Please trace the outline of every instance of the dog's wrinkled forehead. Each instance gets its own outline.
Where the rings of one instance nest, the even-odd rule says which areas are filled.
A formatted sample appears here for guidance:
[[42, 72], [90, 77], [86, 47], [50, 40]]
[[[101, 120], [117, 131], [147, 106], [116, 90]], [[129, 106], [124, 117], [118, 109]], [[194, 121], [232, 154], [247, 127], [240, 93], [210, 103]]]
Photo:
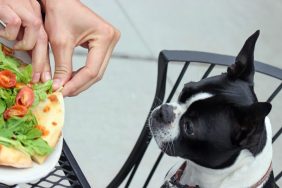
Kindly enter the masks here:
[[230, 80], [227, 75], [228, 74], [223, 74], [221, 75], [207, 78], [197, 82], [190, 82], [185, 84], [179, 96], [178, 100], [180, 103], [184, 103], [190, 98], [195, 95], [199, 93], [209, 93], [218, 98], [223, 102], [230, 103], [228, 104], [245, 105], [251, 104], [254, 102], [254, 98], [256, 98], [252, 88], [247, 82], [240, 80]]

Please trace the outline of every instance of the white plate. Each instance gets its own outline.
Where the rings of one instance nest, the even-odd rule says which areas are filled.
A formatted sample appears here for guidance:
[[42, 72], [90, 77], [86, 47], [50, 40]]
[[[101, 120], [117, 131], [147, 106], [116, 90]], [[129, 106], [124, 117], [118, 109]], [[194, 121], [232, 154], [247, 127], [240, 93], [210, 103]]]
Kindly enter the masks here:
[[[40, 165], [33, 163], [33, 167], [26, 169], [20, 169], [0, 166], [0, 183], [5, 183], [3, 184], [11, 185], [23, 183], [27, 183], [38, 180], [46, 175], [51, 172], [58, 162], [59, 159], [62, 151], [63, 143], [63, 136], [61, 136], [57, 145], [52, 153], [44, 163]], [[23, 51], [16, 51], [14, 55], [25, 63], [30, 63], [31, 59], [27, 53]], [[9, 47], [11, 47], [16, 43], [13, 41], [9, 41], [2, 38], [0, 38], [0, 42]], [[0, 29], [4, 28], [0, 20]]]
[[24, 183], [28, 183], [36, 181], [50, 173], [56, 165], [57, 164], [60, 157], [63, 145], [63, 136], [61, 136], [57, 145], [52, 153], [43, 164], [39, 165], [35, 163], [33, 163], [33, 167], [25, 169], [20, 169], [9, 167], [0, 167], [0, 182], [9, 185], [19, 184]]

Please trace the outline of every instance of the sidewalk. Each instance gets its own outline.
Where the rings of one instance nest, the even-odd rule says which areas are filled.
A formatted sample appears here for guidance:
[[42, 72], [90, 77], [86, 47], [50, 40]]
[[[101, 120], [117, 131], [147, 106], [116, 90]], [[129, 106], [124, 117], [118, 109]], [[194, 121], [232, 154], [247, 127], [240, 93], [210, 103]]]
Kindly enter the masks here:
[[[232, 55], [236, 55], [242, 46], [245, 39], [257, 29], [261, 29], [261, 34], [257, 43], [255, 55], [256, 59], [281, 68], [282, 50], [282, 24], [281, 20], [282, 14], [282, 1], [275, 0], [267, 1], [260, 0], [252, 1], [239, 0], [230, 2], [222, 0], [214, 1], [187, 1], [183, 0], [173, 1], [166, 0], [142, 1], [116, 0], [103, 1], [99, 0], [81, 0], [100, 15], [121, 30], [122, 36], [102, 80], [90, 89], [76, 97], [66, 99], [66, 119], [64, 131], [64, 136], [67, 142], [91, 185], [96, 188], [104, 188], [116, 174], [128, 156], [142, 128], [151, 105], [155, 90], [157, 67], [156, 60], [159, 52], [164, 49], [198, 50]], [[153, 140], [147, 152], [149, 152], [137, 173], [145, 175], [135, 179], [135, 183], [131, 187], [140, 188], [160, 151]], [[177, 160], [170, 157], [165, 157], [157, 171], [149, 187], [159, 187], [167, 171]], [[75, 68], [81, 67], [85, 59], [83, 50], [77, 49], [77, 54], [73, 60]], [[267, 95], [266, 88], [258, 88], [262, 99]], [[258, 79], [269, 86], [273, 83], [258, 75]], [[276, 109], [282, 108], [282, 94], [275, 100], [280, 101]], [[281, 158], [281, 149], [275, 155], [274, 162]], [[275, 120], [280, 116], [277, 109], [275, 114], [271, 114]], [[274, 164], [278, 167], [282, 167], [282, 160], [279, 164]], [[275, 129], [281, 125], [281, 118], [280, 125], [276, 125]], [[282, 144], [281, 137], [278, 143]], [[178, 69], [177, 65], [172, 69]], [[171, 76], [170, 80], [174, 80]]]

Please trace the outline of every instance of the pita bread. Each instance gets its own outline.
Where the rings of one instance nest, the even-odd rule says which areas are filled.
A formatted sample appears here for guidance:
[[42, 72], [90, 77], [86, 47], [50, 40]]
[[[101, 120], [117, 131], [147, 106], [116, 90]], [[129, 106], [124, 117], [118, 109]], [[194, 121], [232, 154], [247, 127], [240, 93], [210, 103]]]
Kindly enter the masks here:
[[[62, 94], [59, 92], [55, 92], [47, 96], [46, 100], [41, 102], [34, 108], [32, 110], [38, 122], [38, 126], [41, 130], [43, 134], [41, 138], [48, 143], [50, 147], [55, 148], [62, 134], [62, 130], [64, 122], [64, 103]], [[40, 164], [42, 164], [49, 156], [40, 156], [36, 155], [31, 157], [27, 154], [13, 148], [9, 148], [0, 144], [0, 165], [6, 166], [10, 166], [18, 168], [27, 168], [32, 167], [32, 160]]]
[[1, 145], [0, 146], [0, 165], [6, 166], [10, 166], [18, 168], [27, 168], [32, 167], [32, 160], [30, 156], [29, 155], [22, 152], [13, 148], [9, 148], [5, 146]]
[[[62, 130], [64, 122], [64, 104], [63, 97], [61, 93], [62, 92], [55, 92], [51, 94], [50, 94], [45, 101], [40, 102], [38, 106], [37, 106], [32, 110], [38, 122], [39, 128], [40, 129], [41, 129], [43, 134], [42, 137], [43, 140], [47, 141], [50, 147], [55, 148], [61, 135], [62, 135]], [[40, 164], [41, 164], [46, 160], [48, 156], [32, 156], [32, 159], [36, 162]]]

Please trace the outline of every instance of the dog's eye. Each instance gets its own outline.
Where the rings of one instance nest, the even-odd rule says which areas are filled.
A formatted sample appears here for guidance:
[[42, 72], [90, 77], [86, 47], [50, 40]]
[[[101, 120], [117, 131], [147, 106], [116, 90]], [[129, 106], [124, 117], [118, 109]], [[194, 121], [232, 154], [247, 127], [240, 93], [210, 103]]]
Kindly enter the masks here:
[[193, 123], [192, 122], [188, 120], [189, 121], [185, 121], [184, 124], [184, 132], [188, 135], [194, 135], [193, 127]]

